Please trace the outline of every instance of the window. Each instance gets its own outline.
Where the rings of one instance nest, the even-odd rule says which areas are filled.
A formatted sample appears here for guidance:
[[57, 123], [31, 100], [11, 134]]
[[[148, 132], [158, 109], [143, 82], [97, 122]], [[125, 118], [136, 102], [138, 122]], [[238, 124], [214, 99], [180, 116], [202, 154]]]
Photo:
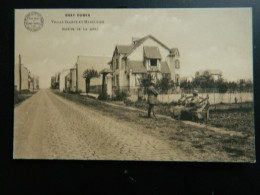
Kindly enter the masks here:
[[119, 86], [119, 75], [116, 75], [116, 86]]
[[180, 78], [179, 74], [176, 74], [175, 76], [175, 80], [178, 85], [180, 82]]
[[119, 67], [119, 61], [120, 60], [116, 59], [116, 69], [120, 68]]
[[180, 61], [179, 60], [175, 60], [175, 68], [178, 69], [180, 68]]
[[150, 59], [150, 66], [157, 66], [157, 59]]

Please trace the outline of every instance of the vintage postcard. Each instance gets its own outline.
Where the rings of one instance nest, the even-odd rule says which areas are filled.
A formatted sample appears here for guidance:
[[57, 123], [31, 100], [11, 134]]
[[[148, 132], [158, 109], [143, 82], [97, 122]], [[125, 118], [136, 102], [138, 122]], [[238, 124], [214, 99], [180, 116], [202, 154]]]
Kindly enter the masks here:
[[209, 9], [15, 9], [15, 13], [14, 116], [13, 159], [55, 159], [100, 160], [169, 161], [214, 162], [255, 162], [254, 102], [253, 97], [252, 17], [252, 8], [213, 8]]

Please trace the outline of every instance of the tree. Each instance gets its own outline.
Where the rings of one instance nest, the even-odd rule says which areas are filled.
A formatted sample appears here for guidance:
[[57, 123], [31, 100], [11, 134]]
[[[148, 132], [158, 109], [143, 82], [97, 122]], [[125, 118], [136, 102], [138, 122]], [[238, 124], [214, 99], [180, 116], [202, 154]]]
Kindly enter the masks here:
[[153, 79], [151, 74], [146, 74], [148, 75], [143, 75], [143, 76], [140, 80], [140, 86], [144, 88], [144, 94], [148, 93], [147, 92], [147, 88], [149, 87], [151, 79]]
[[158, 86], [162, 91], [163, 94], [168, 91], [168, 90], [170, 87], [170, 82], [168, 78], [167, 77], [163, 77], [160, 81], [159, 79]]
[[92, 69], [86, 69], [83, 73], [82, 77], [85, 79], [86, 85], [86, 93], [89, 93], [90, 85], [90, 81], [92, 78], [96, 78], [99, 77], [99, 74], [96, 70]]

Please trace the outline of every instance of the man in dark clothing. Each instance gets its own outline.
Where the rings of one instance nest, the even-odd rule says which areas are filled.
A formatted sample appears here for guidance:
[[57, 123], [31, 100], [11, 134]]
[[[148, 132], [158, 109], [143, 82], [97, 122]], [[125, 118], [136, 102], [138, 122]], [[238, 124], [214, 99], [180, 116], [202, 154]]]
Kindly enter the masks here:
[[148, 105], [149, 103], [148, 112], [148, 116], [150, 119], [151, 115], [150, 116], [151, 112], [153, 112], [153, 116], [156, 118], [155, 114], [154, 107], [157, 103], [157, 97], [158, 93], [155, 89], [154, 87], [155, 83], [154, 80], [151, 80], [150, 83], [150, 85], [147, 90], [148, 96]]

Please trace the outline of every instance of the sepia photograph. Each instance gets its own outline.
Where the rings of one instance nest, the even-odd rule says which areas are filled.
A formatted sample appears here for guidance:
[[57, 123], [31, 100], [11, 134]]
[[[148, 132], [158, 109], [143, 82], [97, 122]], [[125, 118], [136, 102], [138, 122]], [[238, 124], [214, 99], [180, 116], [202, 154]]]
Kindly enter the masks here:
[[189, 162], [236, 162], [255, 163], [254, 95], [253, 91], [252, 8], [192, 8], [174, 9], [15, 9], [14, 68], [14, 96], [13, 159], [102, 160], [125, 161], [166, 161]]

